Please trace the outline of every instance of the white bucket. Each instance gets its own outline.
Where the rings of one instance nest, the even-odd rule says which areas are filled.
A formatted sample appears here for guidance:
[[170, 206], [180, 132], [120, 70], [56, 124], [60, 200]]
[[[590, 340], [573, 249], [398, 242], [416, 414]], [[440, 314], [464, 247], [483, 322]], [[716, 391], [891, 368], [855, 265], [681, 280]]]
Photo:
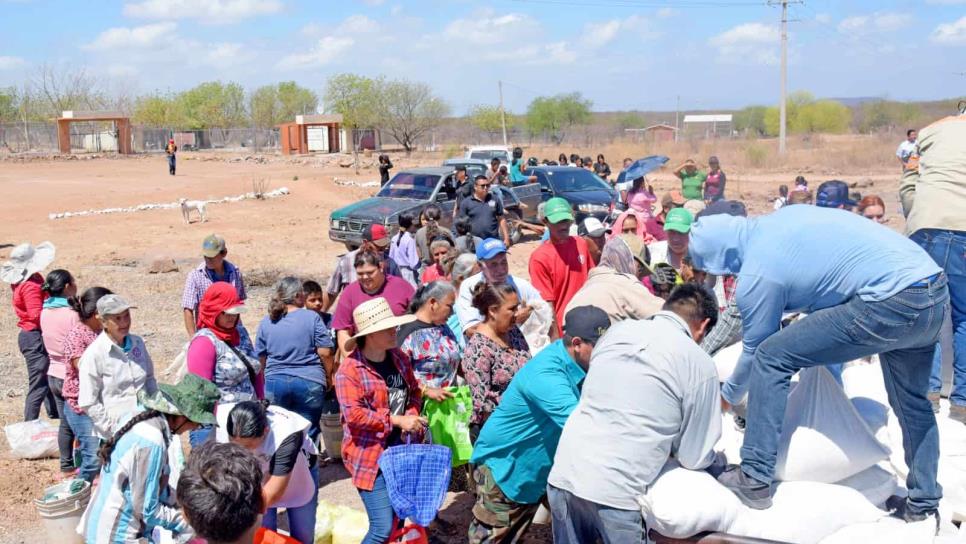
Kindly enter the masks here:
[[342, 459], [341, 449], [343, 437], [343, 431], [340, 414], [323, 414], [321, 418], [321, 435], [324, 448], [331, 459], [338, 460]]
[[[91, 485], [85, 481], [81, 491], [70, 495], [62, 499], [46, 502], [40, 499], [34, 501], [37, 511], [40, 516], [47, 535], [47, 543], [52, 544], [83, 544], [83, 538], [77, 532], [77, 528], [91, 497]], [[44, 497], [53, 494], [62, 493], [68, 490], [73, 481], [69, 480], [45, 489]]]

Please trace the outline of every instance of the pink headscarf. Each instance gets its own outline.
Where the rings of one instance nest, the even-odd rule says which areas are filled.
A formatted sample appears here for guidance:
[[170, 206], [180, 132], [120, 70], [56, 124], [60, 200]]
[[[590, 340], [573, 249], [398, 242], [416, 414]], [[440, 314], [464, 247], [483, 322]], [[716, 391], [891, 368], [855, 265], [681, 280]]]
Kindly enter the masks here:
[[620, 214], [613, 224], [611, 233], [608, 240], [612, 239], [622, 234], [623, 226], [625, 219], [629, 216], [634, 216], [637, 220], [637, 229], [636, 234], [647, 244], [657, 241], [662, 241], [667, 239], [666, 234], [660, 224], [652, 217], [648, 214], [636, 211], [632, 209], [628, 209]]

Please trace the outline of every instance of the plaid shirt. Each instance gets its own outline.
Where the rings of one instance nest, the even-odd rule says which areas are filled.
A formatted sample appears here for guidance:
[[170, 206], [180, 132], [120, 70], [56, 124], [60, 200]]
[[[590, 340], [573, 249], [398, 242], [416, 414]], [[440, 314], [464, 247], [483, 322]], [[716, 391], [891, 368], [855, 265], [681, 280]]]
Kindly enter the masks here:
[[[213, 271], [209, 271], [203, 263], [188, 274], [186, 281], [182, 299], [182, 308], [196, 312], [203, 295], [215, 280]], [[224, 281], [234, 285], [240, 299], [244, 301], [247, 297], [241, 271], [228, 261], [224, 261], [225, 274], [223, 278], [218, 278], [217, 281]]]
[[[342, 361], [335, 378], [336, 392], [341, 409], [344, 433], [342, 452], [345, 466], [352, 476], [353, 484], [359, 489], [371, 491], [379, 471], [378, 460], [388, 445], [387, 441], [393, 429], [390, 418], [388, 391], [385, 381], [366, 361], [357, 349], [347, 358]], [[422, 402], [420, 388], [408, 358], [397, 348], [388, 352], [407, 384], [409, 391], [405, 415], [417, 415]]]
[[737, 342], [742, 339], [742, 320], [737, 305], [737, 299], [734, 295], [737, 284], [736, 278], [730, 276], [722, 278], [725, 298], [725, 306], [721, 307], [716, 325], [710, 330], [700, 344], [702, 349], [712, 356], [720, 350]]

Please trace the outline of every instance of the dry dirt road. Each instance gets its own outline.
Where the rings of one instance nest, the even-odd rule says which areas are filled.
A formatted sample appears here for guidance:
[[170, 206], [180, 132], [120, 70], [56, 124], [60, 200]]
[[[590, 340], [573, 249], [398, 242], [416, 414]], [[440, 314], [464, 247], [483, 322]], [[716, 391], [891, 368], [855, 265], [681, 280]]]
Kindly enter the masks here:
[[[249, 286], [250, 322], [256, 322], [266, 307], [271, 283], [285, 272], [323, 282], [329, 275], [343, 246], [327, 240], [328, 215], [332, 210], [371, 194], [375, 189], [337, 186], [333, 178], [369, 181], [379, 176], [370, 166], [358, 176], [325, 157], [289, 159], [276, 156], [245, 160], [244, 156], [180, 154], [177, 177], [168, 176], [164, 159], [158, 156], [82, 159], [0, 160], [0, 260], [5, 260], [11, 247], [23, 241], [52, 241], [58, 249], [54, 267], [70, 269], [81, 288], [101, 284], [132, 299], [140, 308], [134, 312], [133, 332], [142, 335], [160, 373], [187, 341], [181, 318], [180, 297], [186, 272], [200, 263], [200, 241], [211, 232], [226, 238], [230, 260], [244, 271]], [[23, 461], [12, 459], [4, 440], [0, 450], [0, 544], [43, 541], [32, 501], [51, 483], [58, 469], [55, 460]], [[180, 198], [197, 199], [220, 198], [252, 191], [252, 178], [268, 179], [270, 189], [287, 187], [291, 194], [276, 199], [209, 205], [209, 222], [184, 225], [178, 208], [49, 220], [50, 213], [176, 201]], [[17, 324], [10, 308], [10, 290], [0, 289], [0, 425], [20, 421], [26, 377], [23, 361], [16, 347]], [[762, 172], [728, 179], [733, 198], [738, 192], [754, 214], [768, 212], [779, 183], [790, 183], [795, 174]], [[897, 180], [894, 171], [839, 176], [847, 181], [857, 181], [863, 194], [877, 193], [887, 202], [892, 227], [902, 228], [895, 208]], [[452, 494], [441, 516], [446, 522], [438, 533], [442, 541], [462, 542], [469, 517], [469, 498]], [[358, 508], [362, 506], [342, 467], [338, 464], [324, 469], [321, 498]], [[536, 244], [532, 240], [511, 250], [511, 265], [515, 273], [526, 275], [526, 259]], [[398, 170], [408, 166], [440, 164], [440, 155], [394, 159]], [[174, 259], [178, 272], [149, 274], [150, 263], [163, 258]], [[668, 171], [654, 176], [655, 189], [660, 193], [677, 185]], [[548, 541], [546, 528], [537, 528], [527, 540], [534, 542]]]

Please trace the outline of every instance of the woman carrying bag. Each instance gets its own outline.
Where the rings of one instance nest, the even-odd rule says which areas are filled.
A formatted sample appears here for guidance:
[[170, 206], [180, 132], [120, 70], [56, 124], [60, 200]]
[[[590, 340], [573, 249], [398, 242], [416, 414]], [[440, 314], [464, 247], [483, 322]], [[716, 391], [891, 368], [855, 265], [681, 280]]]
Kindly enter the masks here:
[[385, 479], [379, 469], [378, 460], [388, 447], [403, 443], [403, 434], [414, 435], [414, 441], [419, 442], [427, 421], [418, 415], [422, 400], [419, 384], [415, 377], [409, 360], [396, 346], [396, 328], [413, 321], [416, 317], [409, 315], [396, 317], [387, 301], [379, 297], [360, 304], [352, 313], [356, 333], [348, 342], [348, 356], [341, 364], [336, 375], [336, 391], [343, 417], [344, 436], [342, 446], [343, 459], [364, 504], [369, 518], [369, 529], [361, 544], [384, 544], [391, 534], [394, 514]]
[[263, 474], [262, 497], [267, 509], [262, 521], [262, 526], [273, 531], [278, 530], [278, 508], [285, 508], [291, 537], [304, 544], [313, 544], [318, 497], [318, 451], [309, 436], [310, 422], [298, 414], [277, 406], [270, 406], [267, 401], [246, 401], [241, 403], [220, 405], [218, 411], [218, 441], [235, 443], [253, 452], [261, 459]]
[[[239, 315], [247, 310], [233, 285], [225, 282], [215, 282], [206, 291], [198, 307], [197, 331], [189, 344], [186, 358], [188, 372], [212, 382], [217, 386], [221, 394], [220, 403], [231, 403], [264, 398], [264, 375], [262, 366], [255, 354], [253, 345], [246, 330], [239, 325]], [[206, 440], [210, 433], [210, 427], [191, 432], [190, 439], [192, 447], [196, 447]]]

